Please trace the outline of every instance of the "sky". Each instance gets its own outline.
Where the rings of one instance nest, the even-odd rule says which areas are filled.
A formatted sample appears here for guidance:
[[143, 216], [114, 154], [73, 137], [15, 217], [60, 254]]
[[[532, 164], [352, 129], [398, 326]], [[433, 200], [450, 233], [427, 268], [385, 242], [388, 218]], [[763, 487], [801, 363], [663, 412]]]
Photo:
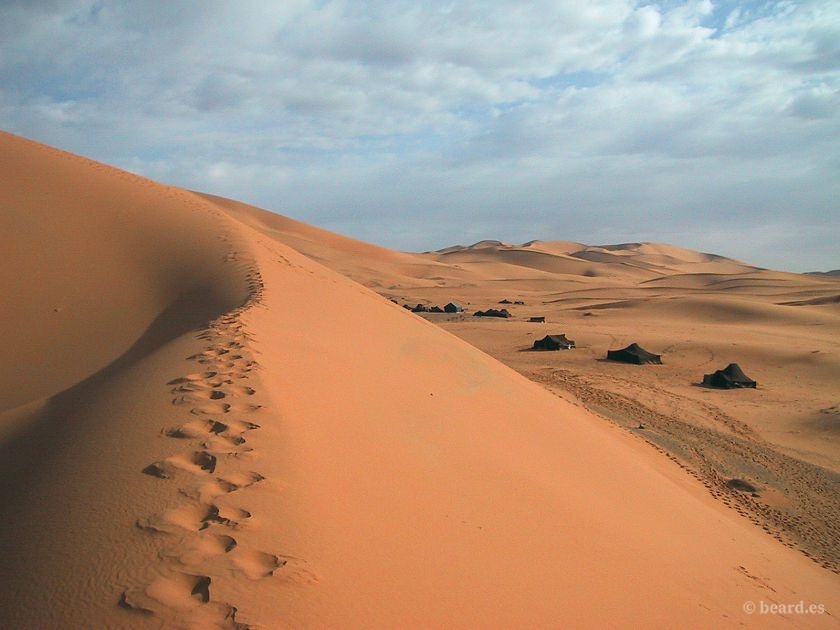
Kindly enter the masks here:
[[360, 239], [405, 251], [424, 251], [491, 238], [519, 244], [533, 239], [578, 241], [590, 244], [656, 241], [729, 256], [760, 266], [797, 271], [840, 269], [840, 4], [837, 0], [765, 1], [499, 0], [372, 0], [170, 1], [0, 0], [0, 128], [171, 184], [234, 198]]

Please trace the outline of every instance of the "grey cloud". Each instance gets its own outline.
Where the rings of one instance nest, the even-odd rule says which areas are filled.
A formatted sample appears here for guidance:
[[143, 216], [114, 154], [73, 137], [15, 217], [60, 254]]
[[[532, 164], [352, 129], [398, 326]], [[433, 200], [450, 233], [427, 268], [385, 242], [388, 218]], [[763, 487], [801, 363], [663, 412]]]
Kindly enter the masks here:
[[[827, 235], [840, 233], [837, 209], [840, 144], [838, 48], [840, 5], [826, 0], [764, 4], [606, 0], [584, 6], [577, 2], [435, 2], [327, 0], [224, 2], [71, 2], [5, 3], [0, 10], [0, 121], [4, 128], [172, 183], [239, 198], [363, 238], [406, 249], [430, 249], [455, 240], [569, 238], [590, 242], [613, 240], [672, 240], [772, 266], [840, 266]], [[797, 252], [797, 238], [813, 256], [806, 260], [777, 252]], [[767, 246], [746, 250], [760, 232]]]
[[808, 119], [821, 119], [840, 118], [840, 90], [833, 90], [825, 86], [820, 86], [797, 96], [793, 99], [788, 108], [789, 112], [797, 116]]

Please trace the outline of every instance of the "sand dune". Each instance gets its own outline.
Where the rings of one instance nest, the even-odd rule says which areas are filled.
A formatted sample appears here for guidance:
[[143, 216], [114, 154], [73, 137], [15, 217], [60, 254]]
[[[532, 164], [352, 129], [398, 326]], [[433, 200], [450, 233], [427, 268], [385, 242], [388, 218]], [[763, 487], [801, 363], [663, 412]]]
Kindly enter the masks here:
[[[452, 291], [430, 277], [458, 279], [483, 300], [500, 289], [492, 270], [458, 270], [425, 256], [392, 253], [229, 202], [160, 185], [5, 134], [0, 139], [4, 235], [14, 248], [2, 280], [15, 299], [4, 303], [3, 328], [13, 331], [4, 360], [0, 507], [1, 613], [5, 627], [414, 627], [791, 626], [836, 626], [840, 577], [773, 538], [713, 496], [700, 480], [638, 438], [516, 373], [480, 350], [313, 259], [352, 274], [376, 273], [367, 282], [404, 282], [401, 290]], [[747, 602], [825, 606], [825, 614], [746, 614]], [[582, 277], [586, 287], [607, 292], [600, 279]], [[493, 322], [503, 335], [525, 323]]]
[[204, 198], [223, 208], [241, 222], [265, 233], [299, 251], [304, 251], [308, 257], [348, 276], [367, 286], [378, 288], [394, 286], [436, 286], [435, 276], [444, 276], [454, 279], [466, 276], [456, 268], [438, 263], [430, 259], [407, 253], [398, 252], [359, 241], [229, 199], [198, 193]]
[[11, 333], [6, 341], [0, 392], [0, 408], [7, 409], [25, 401], [52, 395], [96, 372], [126, 352], [153, 320], [179, 299], [188, 300], [196, 294], [205, 312], [190, 304], [189, 317], [206, 318], [244, 300], [248, 289], [238, 278], [221, 274], [225, 249], [223, 217], [218, 210], [193, 208], [187, 193], [4, 134], [0, 144], [3, 184], [0, 194], [2, 229], [11, 258], [0, 269], [0, 278], [8, 299], [3, 300], [3, 323]]

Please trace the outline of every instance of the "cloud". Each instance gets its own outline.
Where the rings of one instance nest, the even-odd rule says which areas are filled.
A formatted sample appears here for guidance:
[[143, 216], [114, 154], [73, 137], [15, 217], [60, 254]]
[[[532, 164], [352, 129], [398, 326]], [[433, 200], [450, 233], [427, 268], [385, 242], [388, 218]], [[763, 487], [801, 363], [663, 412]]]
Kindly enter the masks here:
[[[840, 158], [840, 5], [830, 0], [737, 2], [733, 0], [556, 2], [402, 1], [310, 0], [226, 2], [106, 2], [55, 0], [3, 3], [0, 25], [0, 118], [3, 128], [169, 182], [238, 198], [362, 238], [405, 249], [428, 249], [474, 238], [569, 238], [583, 241], [680, 239], [679, 245], [710, 248], [763, 265], [799, 269], [840, 266], [829, 240], [840, 232], [837, 206]], [[768, 225], [775, 226], [773, 246], [747, 248]]]

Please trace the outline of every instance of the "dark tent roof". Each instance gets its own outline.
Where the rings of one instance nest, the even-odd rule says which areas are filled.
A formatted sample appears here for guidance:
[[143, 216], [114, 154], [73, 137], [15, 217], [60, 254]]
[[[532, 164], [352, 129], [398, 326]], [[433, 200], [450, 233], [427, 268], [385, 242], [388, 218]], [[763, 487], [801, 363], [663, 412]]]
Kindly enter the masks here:
[[480, 317], [489, 317], [510, 318], [511, 316], [510, 312], [505, 309], [498, 310], [496, 309], [489, 309], [485, 311], [476, 311], [473, 316]]
[[542, 339], [534, 341], [533, 348], [536, 350], [549, 350], [570, 349], [575, 347], [575, 342], [568, 339], [563, 333], [558, 335], [547, 335]]
[[703, 384], [723, 388], [755, 388], [757, 382], [747, 377], [736, 363], [732, 363], [722, 370], [718, 370], [711, 374], [704, 375], [703, 380]]
[[463, 307], [459, 304], [455, 302], [450, 302], [443, 307], [445, 311], [450, 313], [457, 312], [463, 312]]
[[657, 364], [662, 364], [661, 356], [656, 354], [651, 353], [642, 348], [637, 343], [633, 343], [623, 349], [619, 350], [608, 350], [607, 359], [629, 363], [640, 364], [650, 363]]

